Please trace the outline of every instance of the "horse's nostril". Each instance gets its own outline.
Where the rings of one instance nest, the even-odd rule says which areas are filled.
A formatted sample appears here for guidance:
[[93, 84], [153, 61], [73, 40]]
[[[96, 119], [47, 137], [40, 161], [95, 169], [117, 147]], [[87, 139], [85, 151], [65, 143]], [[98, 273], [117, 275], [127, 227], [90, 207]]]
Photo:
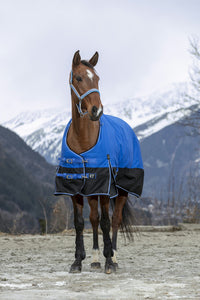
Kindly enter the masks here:
[[98, 110], [96, 106], [93, 106], [92, 109], [92, 115], [95, 116], [97, 115], [97, 112]]

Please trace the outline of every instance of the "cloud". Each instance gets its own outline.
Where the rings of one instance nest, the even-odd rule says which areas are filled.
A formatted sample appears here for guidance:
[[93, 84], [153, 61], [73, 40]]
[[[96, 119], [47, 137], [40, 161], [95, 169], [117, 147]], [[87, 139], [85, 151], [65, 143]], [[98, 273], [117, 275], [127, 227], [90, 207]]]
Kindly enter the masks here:
[[0, 49], [1, 61], [0, 77], [1, 121], [6, 120], [12, 115], [24, 110], [66, 105], [70, 105], [70, 93], [68, 83], [68, 75], [70, 71], [72, 58], [75, 51], [79, 48], [83, 58], [90, 58], [97, 49], [101, 55], [96, 69], [101, 79], [100, 84], [103, 101], [117, 101], [140, 94], [146, 94], [157, 88], [174, 81], [181, 81], [186, 79], [190, 59], [187, 49], [189, 35], [199, 32], [200, 22], [197, 12], [200, 8], [200, 2], [193, 0], [172, 0], [166, 1], [150, 0], [132, 1], [128, 0], [120, 1], [96, 1], [88, 0], [84, 1], [78, 0], [74, 1], [58, 0], [13, 1], [9, 0], [1, 3], [1, 13], [0, 40], [2, 45]]

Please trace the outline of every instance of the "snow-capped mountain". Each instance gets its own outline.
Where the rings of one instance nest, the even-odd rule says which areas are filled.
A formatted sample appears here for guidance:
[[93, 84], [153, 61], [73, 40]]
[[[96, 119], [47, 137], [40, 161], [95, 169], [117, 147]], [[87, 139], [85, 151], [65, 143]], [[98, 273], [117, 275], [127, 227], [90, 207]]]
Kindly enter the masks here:
[[57, 161], [60, 154], [62, 137], [65, 127], [70, 118], [70, 110], [66, 111], [68, 110], [61, 108], [59, 109], [50, 109], [32, 112], [24, 112], [16, 116], [16, 117], [5, 123], [2, 125], [14, 131], [21, 137], [22, 137], [29, 146], [36, 151], [46, 158], [47, 161], [53, 164], [57, 164]]
[[[129, 99], [120, 103], [104, 104], [104, 113], [113, 115], [121, 118], [127, 122], [131, 127], [136, 129], [137, 134], [140, 139], [143, 139], [149, 136], [167, 126], [177, 121], [187, 113], [187, 108], [196, 103], [198, 101], [186, 96], [191, 93], [188, 86], [185, 82], [180, 84], [176, 84], [164, 91], [159, 91], [147, 97]], [[61, 144], [63, 132], [66, 125], [70, 118], [71, 114], [70, 107], [69, 109], [60, 107], [60, 108], [31, 112], [24, 112], [18, 115], [14, 118], [2, 124], [4, 126], [16, 132], [19, 136], [23, 138], [31, 148], [37, 151], [46, 158], [46, 160], [54, 164], [57, 164], [57, 160], [60, 155]]]

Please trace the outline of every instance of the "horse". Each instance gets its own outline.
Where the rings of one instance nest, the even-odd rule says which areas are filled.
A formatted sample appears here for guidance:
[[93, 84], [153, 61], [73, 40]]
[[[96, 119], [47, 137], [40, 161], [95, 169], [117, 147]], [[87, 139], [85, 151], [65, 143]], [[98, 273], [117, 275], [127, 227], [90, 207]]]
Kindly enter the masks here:
[[[105, 259], [105, 274], [115, 273], [118, 267], [117, 256], [117, 236], [120, 225], [129, 237], [131, 236], [131, 225], [133, 221], [130, 202], [128, 200], [128, 192], [138, 197], [142, 194], [142, 190], [144, 173], [139, 143], [137, 138], [130, 126], [122, 120], [112, 116], [104, 115], [98, 84], [99, 84], [99, 77], [94, 68], [98, 61], [99, 55], [97, 51], [89, 60], [82, 60], [78, 49], [74, 55], [69, 80], [71, 91], [72, 118], [66, 128], [63, 137], [60, 162], [56, 174], [56, 188], [55, 195], [68, 195], [72, 198], [74, 213], [74, 223], [76, 235], [75, 244], [75, 259], [70, 268], [70, 273], [80, 273], [82, 270], [82, 261], [86, 258], [83, 235], [84, 223], [83, 213], [84, 197], [87, 198], [90, 209], [90, 220], [93, 231], [93, 243], [91, 269], [93, 270], [101, 268], [99, 256], [98, 228], [100, 224], [103, 236], [104, 247], [103, 252]], [[111, 203], [113, 204], [112, 225], [112, 239], [110, 236], [111, 222], [109, 212]], [[98, 203], [100, 203], [101, 212], [101, 216], [99, 216]]]

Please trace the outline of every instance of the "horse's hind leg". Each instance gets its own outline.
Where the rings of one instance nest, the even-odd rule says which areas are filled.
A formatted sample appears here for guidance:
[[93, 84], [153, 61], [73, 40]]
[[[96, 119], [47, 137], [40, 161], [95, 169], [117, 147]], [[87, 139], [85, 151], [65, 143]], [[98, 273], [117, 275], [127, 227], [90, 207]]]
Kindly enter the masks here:
[[74, 222], [76, 233], [76, 241], [75, 260], [70, 269], [70, 273], [77, 273], [81, 272], [82, 266], [82, 260], [85, 259], [85, 251], [84, 247], [83, 236], [84, 220], [82, 215], [83, 205], [83, 197], [79, 195], [75, 196], [72, 197], [72, 198], [74, 210]]
[[128, 193], [122, 190], [119, 190], [119, 195], [115, 200], [115, 205], [112, 220], [112, 245], [114, 254], [112, 258], [112, 260], [116, 267], [118, 267], [117, 256], [117, 237], [119, 226], [121, 225], [122, 221], [122, 214], [123, 208], [127, 200]]
[[113, 252], [112, 245], [110, 237], [110, 228], [109, 209], [109, 197], [105, 196], [101, 196], [100, 198], [101, 212], [101, 216], [100, 225], [103, 233], [104, 249], [103, 253], [106, 259], [105, 268], [105, 273], [109, 274], [116, 271], [116, 268], [112, 260]]
[[101, 268], [101, 266], [99, 260], [99, 253], [98, 234], [99, 219], [98, 206], [98, 196], [91, 196], [93, 197], [88, 197], [88, 201], [90, 208], [90, 221], [92, 225], [93, 231], [93, 245], [92, 256], [91, 269], [97, 269]]

